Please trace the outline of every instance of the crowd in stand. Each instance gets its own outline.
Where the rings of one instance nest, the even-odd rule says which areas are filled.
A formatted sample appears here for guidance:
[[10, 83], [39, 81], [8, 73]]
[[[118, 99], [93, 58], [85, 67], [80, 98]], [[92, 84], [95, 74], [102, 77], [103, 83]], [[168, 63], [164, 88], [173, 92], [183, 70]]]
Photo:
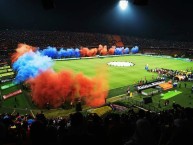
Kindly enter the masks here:
[[193, 50], [192, 52], [187, 49], [179, 48], [170, 48], [172, 49], [164, 48], [145, 48], [140, 51], [144, 54], [155, 55], [166, 55], [174, 57], [188, 57], [193, 54]]
[[123, 41], [123, 44], [136, 44], [138, 46], [145, 48], [191, 48], [193, 44], [192, 42], [184, 42], [174, 41], [170, 41], [154, 39], [141, 38], [129, 36], [121, 36], [121, 40]]
[[[52, 31], [29, 31], [19, 30], [21, 31], [13, 30], [1, 30], [0, 33], [0, 48], [11, 48], [15, 49], [16, 48], [18, 43], [25, 43], [34, 46], [43, 47], [43, 48], [48, 46], [59, 47], [69, 48], [70, 47], [78, 47], [82, 46], [87, 47], [95, 47], [99, 45], [99, 44], [106, 45], [110, 47], [116, 43], [111, 34], [88, 33], [78, 32], [74, 32]], [[154, 39], [151, 39], [141, 38], [129, 36], [121, 36], [121, 39], [123, 43], [126, 47], [132, 47], [136, 45], [141, 47], [142, 48], [190, 48], [193, 46], [193, 42], [188, 42], [166, 41]]]
[[6, 50], [6, 53], [2, 52], [1, 50], [0, 52], [0, 67], [6, 65], [10, 62], [10, 61], [9, 57], [10, 59], [9, 53], [8, 55]]
[[43, 112], [37, 114], [35, 118], [30, 115], [22, 115], [18, 114], [14, 115], [6, 114], [0, 114], [0, 144], [25, 145], [69, 145], [79, 144], [88, 145], [86, 144], [93, 145], [136, 145], [188, 145], [192, 143], [193, 129], [193, 108], [184, 108], [179, 105], [174, 103], [173, 105], [173, 109], [168, 110], [157, 113], [148, 111], [140, 110], [136, 112], [131, 108], [127, 112], [122, 114], [113, 112], [109, 113], [102, 117], [92, 113], [84, 115], [82, 112], [78, 112], [70, 114], [69, 117], [61, 117], [49, 119], [44, 116]]
[[43, 48], [48, 46], [59, 47], [63, 47], [67, 48], [72, 47], [78, 47], [82, 46], [86, 47], [93, 46], [95, 47], [99, 45], [100, 44], [107, 45], [107, 40], [103, 34], [82, 33], [74, 32], [51, 31], [22, 31], [10, 30], [6, 30], [4, 31], [0, 31], [0, 48], [16, 48], [18, 43], [25, 43], [29, 45], [35, 46]]

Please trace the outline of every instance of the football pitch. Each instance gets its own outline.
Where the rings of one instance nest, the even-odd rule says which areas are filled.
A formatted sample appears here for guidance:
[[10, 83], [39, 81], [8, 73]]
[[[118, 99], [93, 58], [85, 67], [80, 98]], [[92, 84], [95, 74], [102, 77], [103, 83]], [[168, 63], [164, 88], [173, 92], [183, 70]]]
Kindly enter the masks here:
[[[108, 97], [112, 97], [117, 96], [122, 94], [126, 92], [127, 87], [136, 84], [138, 81], [146, 79], [149, 81], [157, 77], [157, 73], [149, 72], [145, 70], [145, 66], [148, 64], [149, 69], [162, 68], [166, 69], [179, 70], [193, 69], [193, 62], [189, 62], [185, 60], [165, 57], [152, 56], [136, 55], [127, 55], [125, 56], [118, 56], [89, 58], [85, 58], [74, 60], [54, 60], [54, 64], [53, 69], [57, 72], [64, 70], [70, 70], [74, 72], [74, 74], [82, 73], [86, 76], [91, 78], [95, 77], [99, 73], [104, 76], [103, 79], [106, 79], [108, 83], [109, 93]], [[2, 102], [1, 106], [4, 106], [0, 110], [0, 112], [4, 112], [8, 109], [14, 108], [15, 104], [17, 108], [26, 109], [39, 110], [33, 106], [30, 100], [27, 92], [23, 92], [23, 93], [17, 96], [16, 95], [17, 99], [16, 103], [14, 97], [6, 100]], [[182, 87], [179, 91], [183, 92], [171, 98], [171, 102], [173, 100], [180, 102], [185, 106], [190, 106], [193, 99], [189, 97], [191, 87], [193, 83], [189, 81], [186, 89]], [[123, 66], [110, 66], [106, 63], [110, 62], [131, 62], [135, 64], [134, 66], [125, 67]], [[20, 88], [20, 86], [15, 86], [1, 91], [1, 95], [7, 94]], [[160, 94], [152, 98], [154, 102], [159, 102], [161, 99]], [[140, 100], [140, 96], [137, 96], [133, 99]], [[180, 97], [180, 95], [185, 95], [185, 97]], [[7, 85], [2, 83], [1, 86]], [[162, 93], [167, 93], [166, 91]]]
[[[55, 71], [59, 71], [63, 69], [66, 70], [72, 70], [76, 73], [82, 73], [87, 76], [92, 77], [94, 77], [98, 71], [95, 70], [99, 69], [100, 71], [100, 67], [104, 67], [107, 69], [104, 75], [108, 76], [106, 77], [107, 81], [108, 79], [109, 89], [113, 89], [134, 84], [141, 80], [141, 79], [144, 80], [145, 76], [148, 81], [152, 80], [152, 76], [154, 79], [157, 77], [157, 73], [151, 73], [146, 71], [144, 66], [148, 63], [149, 69], [161, 68], [177, 70], [186, 70], [187, 68], [191, 68], [193, 67], [193, 63], [182, 60], [176, 60], [172, 58], [155, 57], [151, 56], [140, 56], [132, 55], [130, 56], [108, 57], [104, 58], [84, 59], [77, 60], [59, 61], [55, 61], [54, 68]], [[121, 62], [125, 62], [125, 61], [134, 63], [136, 65], [128, 67], [108, 66], [107, 63], [112, 62], [114, 61]]]

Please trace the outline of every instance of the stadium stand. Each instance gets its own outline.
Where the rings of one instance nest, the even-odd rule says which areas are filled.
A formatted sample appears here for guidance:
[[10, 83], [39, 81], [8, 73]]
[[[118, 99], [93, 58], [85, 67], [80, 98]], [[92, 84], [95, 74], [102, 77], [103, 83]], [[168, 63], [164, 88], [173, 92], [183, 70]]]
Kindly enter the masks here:
[[[174, 50], [178, 51], [174, 53], [187, 54], [187, 55], [191, 53], [188, 52], [192, 52], [192, 48], [193, 44], [192, 42], [181, 42], [171, 41], [167, 40], [167, 41], [152, 39], [141, 38], [130, 36], [121, 36], [108, 34], [92, 33], [75, 32], [55, 31], [28, 31], [22, 30], [24, 31], [8, 30], [1, 30], [0, 33], [0, 46], [1, 50], [4, 49], [14, 49], [16, 48], [18, 43], [25, 43], [33, 46], [44, 47], [50, 46], [59, 47], [78, 47], [82, 46], [87, 47], [95, 47], [99, 45], [99, 44], [106, 45], [109, 47], [113, 46], [111, 45], [116, 45], [116, 41], [119, 42], [119, 41], [123, 42], [119, 45], [125, 44], [123, 46], [132, 47], [136, 45], [143, 49], [146, 51], [150, 50], [153, 52], [160, 53], [160, 51], [169, 54]], [[114, 36], [118, 37], [117, 39], [113, 38]]]
[[118, 35], [113, 35], [113, 40], [115, 41], [115, 45], [118, 47], [124, 47], [124, 45], [122, 41], [120, 36]]
[[179, 104], [174, 104], [174, 108], [169, 110], [162, 111], [158, 113], [151, 112], [142, 110], [135, 111], [131, 108], [125, 113], [120, 114], [118, 113], [109, 113], [104, 116], [99, 116], [95, 113], [84, 114], [80, 112], [73, 113], [66, 117], [51, 118], [51, 119], [46, 118], [43, 112], [37, 113], [35, 119], [31, 114], [22, 115], [18, 113], [12, 115], [10, 114], [4, 113], [0, 115], [0, 144], [20, 144], [24, 145], [43, 144], [56, 144], [60, 145], [65, 144], [91, 144], [122, 145], [129, 145], [133, 144], [142, 145], [179, 144], [186, 145], [190, 143], [192, 138], [193, 132], [193, 108], [184, 108], [178, 105]]
[[[101, 116], [95, 113], [85, 113], [81, 112], [81, 109], [77, 109], [77, 112], [71, 114], [66, 117], [47, 118], [43, 112], [39, 112], [34, 116], [30, 114], [9, 113], [5, 112], [0, 114], [0, 144], [11, 145], [55, 145], [72, 144], [113, 145], [181, 145], [188, 145], [192, 142], [193, 130], [193, 108], [186, 107], [186, 108], [174, 103], [172, 109], [165, 110], [158, 112], [154, 112], [141, 109], [135, 110], [136, 108], [132, 106], [127, 109], [129, 110], [121, 113], [116, 112], [116, 109]], [[74, 33], [76, 32], [66, 32], [34, 31], [36, 32], [28, 31], [17, 31], [7, 30], [5, 31], [0, 31], [0, 43], [0, 60], [1, 66], [8, 62], [9, 55], [14, 51], [18, 43], [25, 43], [36, 46], [43, 47], [51, 46], [62, 47], [78, 47], [82, 46], [89, 47], [95, 47], [101, 44], [105, 44], [110, 47], [113, 43], [118, 46], [123, 44], [126, 46], [131, 47], [137, 43], [142, 48], [144, 53], [168, 54], [172, 55], [169, 49], [173, 49], [175, 54], [183, 55], [187, 49], [192, 52], [191, 48], [193, 43], [187, 42], [175, 42], [150, 39], [146, 39], [127, 36], [116, 36], [115, 42], [113, 36], [108, 34]]]

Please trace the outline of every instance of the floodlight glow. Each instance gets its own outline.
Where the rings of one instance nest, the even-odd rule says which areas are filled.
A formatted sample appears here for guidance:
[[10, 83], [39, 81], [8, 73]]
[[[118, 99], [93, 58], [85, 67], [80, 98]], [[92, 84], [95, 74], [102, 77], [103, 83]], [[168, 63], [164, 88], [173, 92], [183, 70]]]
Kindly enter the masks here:
[[120, 8], [123, 10], [125, 10], [127, 8], [128, 4], [128, 0], [120, 0], [119, 3]]

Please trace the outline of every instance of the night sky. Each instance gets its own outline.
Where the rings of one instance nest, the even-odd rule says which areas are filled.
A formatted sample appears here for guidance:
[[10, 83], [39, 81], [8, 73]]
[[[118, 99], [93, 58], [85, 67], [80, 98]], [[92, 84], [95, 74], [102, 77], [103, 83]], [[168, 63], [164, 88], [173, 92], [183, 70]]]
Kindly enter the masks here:
[[118, 0], [92, 0], [88, 1], [84, 0], [75, 1], [71, 0], [54, 0], [54, 8], [50, 9], [46, 9], [44, 8], [41, 0], [0, 0], [0, 29], [35, 30], [57, 30], [62, 31], [85, 32], [97, 32], [107, 34], [120, 34], [124, 35], [135, 36], [168, 40], [193, 41], [193, 4], [192, 0], [149, 0], [148, 5], [144, 6], [133, 5], [133, 0], [129, 0], [129, 8], [125, 11], [121, 11], [118, 6]]

